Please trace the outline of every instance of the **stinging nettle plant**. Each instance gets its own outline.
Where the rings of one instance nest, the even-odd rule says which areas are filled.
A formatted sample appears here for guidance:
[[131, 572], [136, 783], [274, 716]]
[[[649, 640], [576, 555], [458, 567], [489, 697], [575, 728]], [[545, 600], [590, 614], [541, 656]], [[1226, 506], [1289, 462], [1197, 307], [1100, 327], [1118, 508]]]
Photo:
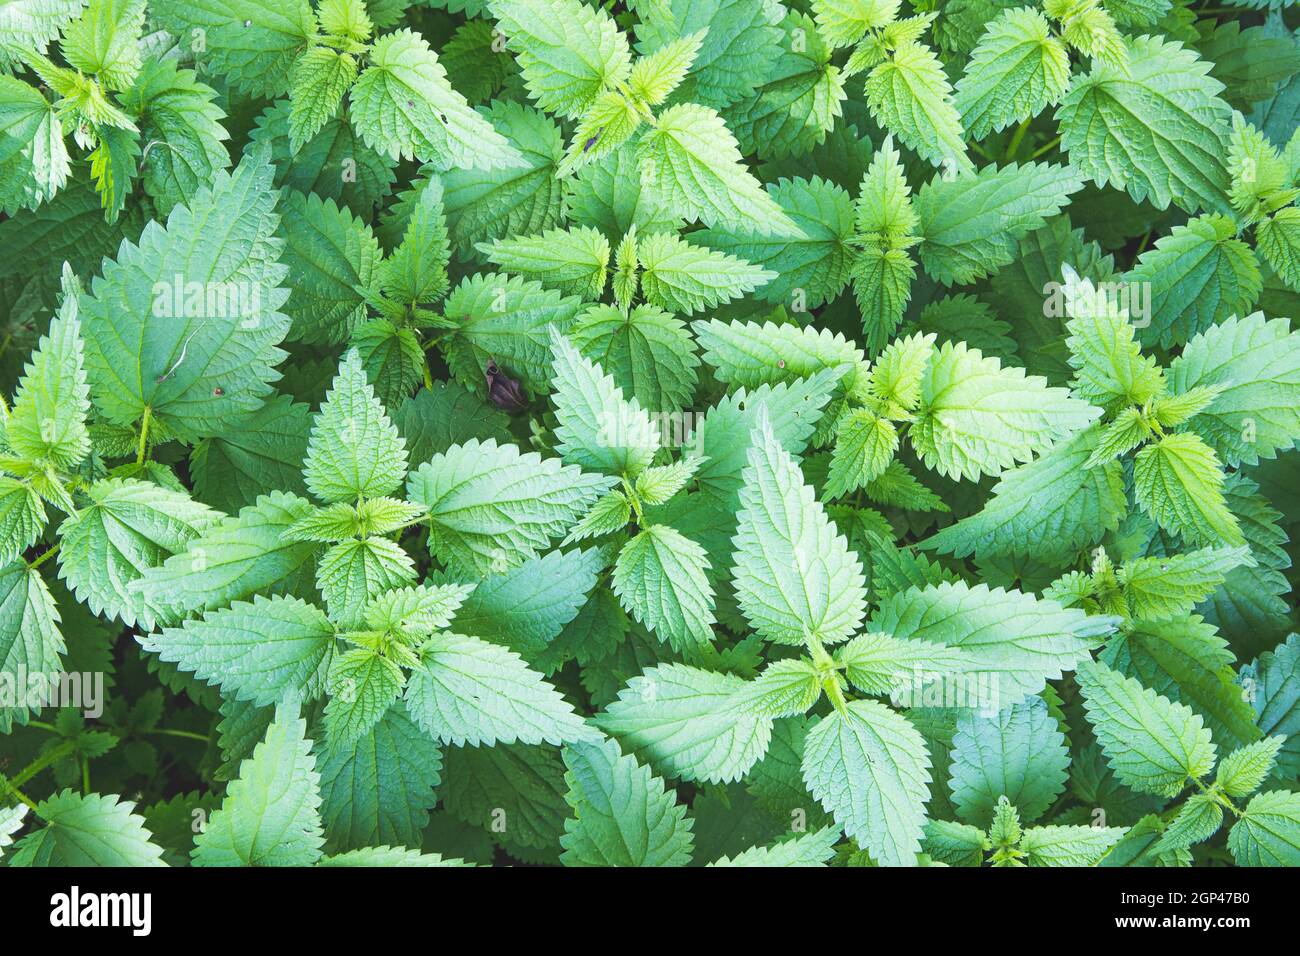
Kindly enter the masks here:
[[421, 0], [29, 0], [0, 7], [0, 289], [5, 317], [0, 366], [0, 863], [28, 865], [1101, 866], [1300, 865], [1300, 648], [1292, 589], [1300, 435], [1300, 133], [1300, 18], [1286, 5], [1209, 8], [1178, 0], [913, 0]]

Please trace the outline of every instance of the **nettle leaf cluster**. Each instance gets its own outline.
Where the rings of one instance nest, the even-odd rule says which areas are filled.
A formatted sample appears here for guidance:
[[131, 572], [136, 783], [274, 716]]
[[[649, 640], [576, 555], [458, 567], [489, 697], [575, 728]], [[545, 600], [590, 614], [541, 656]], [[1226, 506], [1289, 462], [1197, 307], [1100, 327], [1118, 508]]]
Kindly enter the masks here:
[[0, 857], [10, 865], [1282, 865], [1300, 865], [1300, 659], [1292, 543], [1300, 518], [1300, 263], [1300, 18], [1288, 3], [1213, 6], [1178, 0], [635, 0], [17, 0], [0, 6], [0, 392]]

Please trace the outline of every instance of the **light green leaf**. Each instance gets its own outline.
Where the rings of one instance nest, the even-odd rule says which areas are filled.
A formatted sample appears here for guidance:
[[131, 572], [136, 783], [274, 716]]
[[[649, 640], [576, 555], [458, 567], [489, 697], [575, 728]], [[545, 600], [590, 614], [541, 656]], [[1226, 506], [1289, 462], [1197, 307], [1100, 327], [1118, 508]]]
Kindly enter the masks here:
[[456, 746], [478, 746], [502, 743], [556, 744], [590, 740], [599, 736], [575, 714], [572, 707], [541, 675], [527, 667], [518, 655], [504, 647], [471, 637], [445, 632], [435, 636], [423, 647], [420, 665], [412, 669], [404, 697], [412, 719], [430, 736]]
[[772, 718], [740, 706], [737, 695], [745, 688], [745, 681], [738, 677], [675, 664], [667, 664], [647, 670], [633, 679], [593, 722], [602, 730], [619, 740], [631, 756], [646, 762], [669, 778], [724, 784], [744, 777], [765, 752], [771, 736]]
[[554, 458], [543, 459], [535, 453], [521, 453], [516, 446], [472, 439], [437, 455], [412, 472], [407, 484], [407, 498], [428, 508], [430, 551], [454, 568], [479, 573], [504, 571], [548, 549], [553, 540], [566, 534], [602, 493], [612, 486], [614, 478], [587, 474]]
[[307, 486], [319, 499], [327, 503], [386, 495], [399, 488], [407, 468], [405, 443], [383, 409], [367, 380], [357, 352], [351, 349], [345, 356], [311, 432], [304, 469]]
[[629, 46], [626, 37], [607, 13], [576, 0], [488, 0], [486, 5], [497, 20], [502, 33], [507, 39], [507, 48], [514, 52], [528, 91], [539, 107], [571, 119], [580, 117], [600, 92], [627, 80], [631, 71]]
[[1069, 395], [1065, 389], [1049, 387], [1043, 378], [1025, 375], [1023, 368], [1003, 367], [996, 358], [986, 357], [962, 344], [945, 343], [935, 354], [923, 374], [918, 418], [909, 433], [913, 446], [927, 466], [947, 476], [974, 479], [983, 474], [996, 475], [1051, 448], [1057, 442], [1071, 437], [1098, 417], [1101, 411]]
[[1241, 545], [1244, 540], [1236, 517], [1228, 510], [1223, 495], [1224, 474], [1215, 453], [1193, 432], [1183, 432], [1169, 435], [1144, 447], [1136, 457], [1134, 467], [1135, 497], [1144, 510], [1165, 530], [1181, 535], [1190, 543], [1212, 545]]
[[296, 598], [255, 596], [252, 602], [237, 602], [228, 607], [139, 639], [142, 647], [203, 681], [219, 686], [226, 695], [262, 706], [293, 698], [307, 700], [319, 694], [335, 648], [335, 628], [322, 611]]
[[80, 600], [84, 601], [93, 613], [118, 618], [131, 627], [140, 618], [152, 617], [157, 611], [137, 612], [143, 595], [130, 591], [130, 584], [168, 558], [184, 551], [195, 538], [216, 524], [224, 517], [180, 492], [132, 479], [105, 479], [84, 489], [91, 502], [60, 525], [60, 574]]
[[423, 37], [405, 28], [380, 37], [370, 49], [368, 65], [351, 89], [349, 114], [354, 127], [367, 144], [394, 160], [414, 158], [436, 164], [440, 169], [457, 168], [500, 169], [520, 164], [519, 152], [449, 84], [445, 70]]
[[150, 222], [137, 244], [123, 242], [115, 262], [107, 262], [81, 304], [88, 376], [97, 408], [109, 422], [131, 426], [147, 412], [176, 437], [193, 440], [222, 429], [234, 416], [260, 408], [278, 374], [273, 368], [285, 355], [277, 346], [288, 330], [288, 318], [278, 311], [288, 293], [280, 286], [288, 270], [278, 263], [279, 244], [274, 238], [276, 193], [271, 187], [273, 168], [254, 158], [243, 162], [232, 175], [218, 170], [211, 186], [198, 189], [188, 205], [175, 208], [165, 226]]
[[923, 158], [951, 173], [972, 169], [972, 164], [966, 152], [960, 115], [952, 100], [950, 85], [938, 57], [926, 46], [912, 39], [898, 44], [890, 57], [873, 68], [866, 81], [865, 95], [874, 120]]
[[258, 498], [256, 502], [207, 529], [190, 541], [187, 549], [146, 570], [140, 579], [129, 583], [128, 591], [139, 594], [142, 602], [136, 610], [153, 609], [153, 617], [164, 623], [176, 623], [188, 612], [215, 609], [256, 594], [301, 593], [312, 581], [312, 559], [319, 548], [315, 543], [286, 540], [281, 536], [288, 527], [312, 511], [310, 503], [294, 495], [277, 492]]
[[1292, 446], [1300, 436], [1300, 332], [1293, 331], [1286, 319], [1268, 320], [1258, 312], [1243, 318], [1232, 317], [1194, 337], [1169, 367], [1170, 391], [1181, 395], [1201, 386], [1218, 388], [1216, 399], [1187, 423], [1230, 465], [1255, 464], [1261, 459], [1270, 459]]
[[751, 434], [751, 446], [741, 488], [733, 578], [740, 607], [750, 625], [765, 639], [784, 644], [801, 645], [810, 636], [824, 643], [840, 642], [853, 634], [865, 614], [865, 581], [859, 560], [849, 552], [847, 541], [837, 531], [806, 484], [794, 458], [781, 446], [768, 419], [762, 416]]
[[69, 790], [64, 790], [37, 804], [36, 814], [46, 825], [18, 841], [10, 856], [9, 865], [13, 867], [155, 867], [167, 865], [161, 861], [163, 850], [152, 841], [153, 837], [132, 802], [122, 802], [116, 795], [82, 794]]
[[715, 111], [706, 107], [688, 103], [670, 107], [659, 114], [655, 127], [641, 138], [637, 148], [643, 183], [647, 181], [653, 194], [675, 213], [690, 222], [701, 221], [710, 226], [735, 228], [766, 234], [799, 238], [804, 234], [743, 165], [737, 142]]
[[574, 814], [565, 821], [561, 859], [564, 866], [684, 866], [690, 861], [693, 844], [692, 821], [671, 790], [633, 757], [623, 755], [613, 740], [570, 745], [563, 750], [568, 788], [566, 799]]
[[1250, 866], [1292, 867], [1300, 865], [1300, 794], [1284, 791], [1267, 791], [1253, 797], [1229, 834], [1228, 846], [1239, 866]]
[[634, 398], [628, 402], [610, 376], [580, 353], [560, 332], [551, 327], [551, 343], [554, 359], [553, 399], [559, 424], [555, 431], [557, 442], [555, 449], [567, 463], [616, 475], [637, 476], [650, 465], [659, 449], [659, 430]]
[[767, 847], [755, 847], [730, 857], [725, 856], [709, 864], [710, 867], [823, 867], [835, 856], [834, 845], [840, 838], [839, 828], [827, 827], [815, 832], [780, 841]]
[[648, 524], [622, 548], [614, 567], [612, 585], [624, 608], [660, 638], [678, 651], [712, 644], [714, 637], [714, 589], [707, 575], [710, 563], [703, 548], [668, 525]]
[[972, 53], [962, 78], [958, 81], [954, 103], [960, 113], [968, 136], [978, 140], [1013, 123], [1029, 119], [1058, 102], [1068, 88], [1070, 79], [1069, 59], [1064, 44], [1053, 34], [1047, 18], [1030, 6], [1003, 11], [991, 22]]
[[1229, 212], [1227, 175], [1224, 166], [1230, 128], [1230, 108], [1218, 95], [1225, 87], [1209, 75], [1211, 65], [1178, 42], [1146, 35], [1128, 43], [1127, 64], [1095, 62], [1092, 72], [1075, 80], [1058, 111], [1063, 149], [1068, 151], [1071, 163], [1100, 186], [1110, 184], [1127, 190], [1135, 201], [1149, 200], [1161, 210], [1173, 202], [1187, 211]]
[[843, 827], [845, 834], [857, 842], [881, 866], [915, 865], [925, 819], [925, 803], [929, 798], [930, 762], [924, 739], [906, 719], [879, 702], [859, 700], [822, 718], [808, 733], [802, 765], [803, 776], [810, 791]]
[[306, 734], [306, 721], [294, 715], [294, 708], [283, 704], [250, 758], [241, 762], [238, 778], [230, 783], [220, 809], [210, 817], [203, 832], [196, 837], [192, 863], [197, 866], [308, 866], [320, 859], [323, 842], [320, 813], [320, 779]]
[[958, 717], [953, 742], [949, 785], [958, 814], [964, 822], [986, 827], [991, 823], [994, 809], [1000, 797], [1006, 796], [1016, 807], [1022, 820], [1029, 823], [1042, 815], [1064, 789], [1070, 760], [1064, 737], [1042, 697], [1030, 697], [992, 716], [979, 715], [971, 711], [962, 712]]
[[1093, 730], [1119, 780], [1134, 790], [1170, 797], [1177, 795], [1186, 785], [1189, 778], [1207, 775], [1215, 763], [1216, 749], [1201, 718], [1185, 705], [1175, 703], [1098, 662], [1089, 662], [1079, 666], [1077, 676]]
[[911, 587], [884, 600], [870, 621], [870, 630], [883, 632], [901, 640], [931, 641], [959, 649], [966, 662], [966, 670], [981, 677], [970, 696], [991, 695], [993, 699], [966, 699], [965, 707], [1005, 707], [1041, 690], [1047, 680], [1054, 680], [1089, 657], [1090, 648], [1116, 628], [1117, 618], [1085, 615], [1082, 611], [1064, 608], [1057, 602], [1014, 591], [990, 589], [985, 583], [972, 587], [963, 582], [947, 582], [924, 587]]
[[986, 277], [1017, 258], [1019, 241], [1067, 205], [1070, 196], [1082, 188], [1083, 180], [1071, 166], [1030, 163], [1022, 166], [1013, 164], [999, 168], [991, 164], [974, 173], [957, 176], [937, 176], [919, 190], [914, 201], [921, 242], [917, 252], [928, 273], [946, 285], [963, 284]]

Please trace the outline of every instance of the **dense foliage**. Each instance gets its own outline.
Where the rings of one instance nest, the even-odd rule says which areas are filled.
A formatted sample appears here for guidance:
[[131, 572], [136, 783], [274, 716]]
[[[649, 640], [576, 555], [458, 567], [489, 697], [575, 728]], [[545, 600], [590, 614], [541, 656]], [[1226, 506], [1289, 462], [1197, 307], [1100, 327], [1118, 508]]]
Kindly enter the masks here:
[[318, 0], [3, 0], [0, 4], [0, 377], [0, 853], [9, 865], [337, 865], [529, 863], [576, 865], [1294, 865], [1300, 862], [1300, 667], [1290, 541], [1300, 509], [1300, 268], [1300, 15], [1250, 0], [774, 0]]

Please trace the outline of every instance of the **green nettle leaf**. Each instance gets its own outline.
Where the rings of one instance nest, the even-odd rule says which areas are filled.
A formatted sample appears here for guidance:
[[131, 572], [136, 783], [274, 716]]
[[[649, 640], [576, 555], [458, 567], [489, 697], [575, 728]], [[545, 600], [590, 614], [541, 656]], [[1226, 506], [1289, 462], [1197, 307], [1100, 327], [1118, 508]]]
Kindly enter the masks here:
[[439, 454], [412, 472], [407, 483], [407, 499], [427, 508], [430, 551], [454, 567], [481, 574], [507, 570], [540, 553], [564, 535], [614, 482], [613, 478], [588, 474], [557, 459], [521, 452], [513, 445], [473, 439]]
[[982, 510], [946, 528], [922, 542], [923, 546], [960, 557], [972, 554], [983, 556], [1034, 556], [1059, 564], [1058, 556], [1065, 557], [1100, 540], [1103, 534], [1116, 528], [1127, 510], [1122, 467], [1117, 461], [1089, 467], [1100, 433], [1094, 426], [1067, 442], [1059, 443], [1035, 461], [1004, 473], [994, 486]]
[[37, 541], [47, 521], [45, 507], [39, 495], [28, 485], [8, 477], [0, 477], [0, 563], [0, 567], [6, 566]]
[[1121, 782], [1133, 789], [1165, 796], [1176, 796], [1187, 784], [1189, 779], [1204, 776], [1214, 767], [1216, 748], [1200, 717], [1184, 705], [1175, 703], [1100, 663], [1090, 662], [1079, 667], [1077, 675], [1091, 724], [1112, 768]]
[[221, 123], [226, 114], [216, 102], [218, 92], [198, 80], [195, 71], [180, 68], [173, 59], [146, 59], [137, 80], [121, 95], [123, 106], [139, 125], [142, 148], [140, 176], [144, 189], [156, 201], [160, 213], [169, 213], [175, 206], [186, 203], [201, 185], [210, 184], [216, 170], [229, 168], [230, 156], [225, 143], [229, 135]]
[[607, 706], [605, 713], [595, 718], [596, 725], [628, 747], [630, 754], [673, 778], [720, 783], [741, 779], [764, 754], [771, 738], [772, 718], [738, 706], [736, 697], [746, 683], [737, 677], [674, 664], [649, 669], [628, 683], [617, 700]]
[[669, 234], [656, 234], [645, 237], [638, 244], [638, 255], [643, 272], [640, 281], [647, 301], [672, 311], [689, 314], [711, 308], [721, 303], [740, 298], [775, 277], [775, 273], [728, 255], [692, 244]]
[[479, 243], [479, 249], [486, 258], [507, 272], [533, 278], [566, 294], [598, 297], [604, 289], [610, 254], [609, 240], [602, 234], [589, 226], [566, 230], [555, 229], [530, 237], [498, 239], [491, 243]]
[[85, 490], [91, 504], [66, 519], [60, 527], [59, 574], [94, 613], [119, 618], [128, 625], [155, 615], [157, 609], [142, 613], [136, 610], [146, 598], [130, 589], [130, 583], [139, 579], [147, 569], [157, 567], [166, 559], [185, 550], [194, 539], [220, 521], [223, 516], [180, 492], [135, 479], [109, 479], [97, 482]]
[[738, 145], [722, 119], [710, 108], [688, 103], [670, 107], [660, 114], [653, 130], [642, 137], [637, 147], [642, 180], [659, 200], [684, 219], [716, 227], [724, 226], [779, 236], [802, 237], [803, 232], [743, 166]]
[[400, 30], [379, 38], [370, 51], [368, 65], [358, 78], [350, 93], [350, 115], [353, 126], [368, 145], [396, 160], [414, 158], [443, 167], [492, 169], [513, 166], [520, 162], [518, 151], [449, 84], [445, 69], [423, 38], [409, 30]]
[[1270, 773], [1280, 749], [1285, 742], [1285, 738], [1276, 736], [1266, 738], [1236, 750], [1220, 761], [1215, 782], [1229, 796], [1238, 798], [1245, 797], [1257, 790]]
[[546, 391], [553, 373], [550, 331], [552, 325], [565, 333], [579, 310], [580, 300], [543, 287], [540, 283], [513, 276], [485, 273], [468, 277], [450, 293], [444, 307], [445, 318], [456, 327], [443, 341], [447, 363], [455, 379], [468, 390], [481, 394], [489, 364], [519, 380], [525, 390], [536, 393]]
[[1120, 569], [1118, 577], [1135, 616], [1149, 621], [1167, 619], [1189, 611], [1217, 588], [1233, 568], [1255, 563], [1247, 547], [1235, 548], [1206, 548], [1191, 552], [1160, 557], [1145, 557], [1127, 563]]
[[227, 78], [238, 88], [256, 95], [277, 96], [287, 92], [292, 64], [316, 32], [316, 21], [308, 0], [291, 0], [287, 3], [273, 3], [262, 0], [150, 0], [149, 13], [175, 36], [190, 38], [192, 30], [201, 30], [204, 43], [203, 58], [206, 67]]
[[908, 720], [877, 701], [855, 701], [821, 719], [807, 734], [801, 772], [809, 790], [832, 815], [847, 835], [856, 841], [880, 866], [914, 865], [919, 851], [929, 791], [931, 763], [924, 739]]
[[1195, 433], [1183, 432], [1169, 435], [1143, 448], [1136, 457], [1134, 465], [1135, 496], [1145, 511], [1164, 529], [1184, 537], [1193, 543], [1239, 545], [1244, 541], [1237, 519], [1228, 509], [1223, 496], [1224, 475], [1215, 453]]
[[1292, 867], [1300, 864], [1300, 794], [1286, 791], [1266, 791], [1253, 797], [1229, 833], [1228, 845], [1237, 864], [1247, 866], [1281, 866]]
[[714, 370], [715, 377], [722, 382], [751, 389], [761, 385], [792, 381], [821, 371], [865, 362], [863, 352], [840, 334], [789, 324], [724, 322], [716, 320], [696, 321], [692, 327], [703, 350], [703, 358]]
[[816, 308], [835, 298], [848, 282], [854, 257], [847, 241], [853, 236], [853, 205], [849, 193], [841, 187], [818, 177], [784, 180], [766, 187], [770, 195], [804, 233], [804, 237], [796, 239], [758, 233], [748, 229], [706, 229], [692, 233], [692, 240], [772, 272], [773, 276], [753, 293], [757, 297], [774, 304], [792, 301], [800, 293], [806, 308]]
[[1028, 6], [1004, 12], [989, 24], [986, 32], [972, 53], [964, 75], [958, 83], [954, 101], [969, 136], [980, 139], [1013, 123], [1029, 119], [1060, 100], [1069, 85], [1069, 60], [1064, 44], [1052, 34], [1048, 19]]
[[612, 585], [624, 608], [654, 633], [677, 650], [708, 646], [714, 639], [714, 590], [708, 576], [710, 564], [704, 548], [668, 525], [648, 524], [622, 548], [614, 568]]
[[969, 170], [972, 166], [963, 141], [960, 114], [952, 102], [951, 89], [940, 61], [928, 47], [912, 39], [900, 42], [890, 56], [873, 68], [866, 81], [865, 90], [868, 105], [874, 117], [881, 125], [924, 158], [950, 172]]
[[368, 732], [345, 744], [332, 739], [317, 743], [322, 801], [320, 812], [325, 833], [332, 844], [351, 849], [385, 845], [404, 846], [417, 845], [435, 801], [434, 789], [442, 780], [443, 758], [440, 748], [416, 727], [401, 705], [392, 706]]
[[1030, 866], [1095, 866], [1102, 857], [1121, 840], [1125, 833], [1124, 828], [1094, 826], [1046, 826], [1026, 828], [1018, 847], [1025, 855], [1025, 862]]
[[659, 430], [636, 400], [626, 401], [621, 390], [601, 368], [584, 357], [565, 337], [552, 327], [551, 344], [554, 356], [554, 399], [559, 426], [556, 430], [556, 450], [566, 462], [588, 469], [633, 477], [640, 474], [650, 465], [659, 449]]
[[357, 77], [357, 63], [353, 56], [324, 47], [313, 47], [295, 62], [290, 77], [290, 95], [292, 104], [289, 119], [290, 148], [296, 151], [316, 134], [334, 114], [348, 89]]
[[0, 568], [0, 678], [9, 689], [0, 711], [0, 730], [8, 730], [14, 721], [25, 725], [31, 712], [40, 710], [39, 702], [31, 700], [27, 693], [14, 693], [19, 688], [26, 691], [29, 676], [56, 682], [66, 646], [60, 627], [60, 613], [39, 571], [31, 569], [20, 560]]
[[167, 865], [162, 862], [163, 849], [151, 841], [153, 837], [132, 802], [122, 802], [114, 795], [80, 794], [70, 790], [64, 790], [37, 805], [35, 812], [44, 823], [44, 827], [19, 840], [11, 852], [9, 865], [27, 867], [153, 867]]
[[68, 289], [65, 301], [32, 355], [14, 397], [14, 404], [4, 428], [4, 436], [13, 451], [31, 459], [46, 460], [60, 470], [74, 470], [90, 452], [91, 443], [85, 420], [90, 404], [75, 289]]
[[583, 722], [559, 693], [508, 648], [476, 638], [445, 632], [431, 639], [422, 649], [420, 663], [412, 669], [404, 699], [412, 719], [430, 736], [456, 746], [480, 746], [501, 743], [557, 744], [592, 740], [600, 736]]
[[24, 818], [29, 808], [25, 805], [21, 805], [0, 809], [0, 857], [4, 856], [3, 851], [13, 843], [13, 834], [22, 826]]
[[353, 648], [335, 656], [330, 665], [326, 682], [329, 696], [323, 715], [327, 741], [341, 746], [355, 740], [371, 730], [402, 692], [406, 676], [398, 665], [370, 648]]
[[[1088, 658], [1090, 648], [1116, 629], [1117, 618], [1088, 615], [1074, 608], [1064, 608], [1057, 602], [1014, 591], [991, 590], [984, 584], [972, 587], [962, 582], [948, 582], [922, 587], [913, 586], [886, 599], [869, 621], [871, 631], [880, 631], [900, 639], [930, 641], [959, 649], [974, 679], [952, 688], [937, 688], [938, 696], [932, 699], [932, 688], [914, 689], [912, 705], [933, 704], [968, 708], [999, 709], [1041, 691], [1046, 681], [1055, 679]], [[927, 683], [936, 675], [924, 674]]]
[[1065, 389], [1049, 387], [1043, 378], [1025, 375], [1023, 369], [1002, 366], [996, 358], [987, 357], [961, 343], [954, 346], [947, 342], [934, 354], [922, 378], [918, 418], [909, 432], [912, 443], [926, 465], [948, 476], [974, 479], [983, 474], [996, 475], [1043, 452], [1086, 427], [1099, 416], [1100, 410], [1071, 396]]
[[1231, 317], [1247, 314], [1261, 292], [1262, 282], [1258, 262], [1248, 246], [1238, 238], [1235, 224], [1226, 216], [1210, 215], [1196, 218], [1174, 229], [1139, 258], [1134, 269], [1127, 274], [1125, 281], [1150, 284], [1149, 321], [1138, 333], [1142, 343], [1166, 346], [1184, 342]]
[[625, 313], [612, 306], [595, 306], [580, 315], [568, 333], [569, 340], [586, 356], [611, 376], [627, 398], [634, 398], [651, 414], [673, 412], [689, 404], [695, 390], [699, 360], [695, 354], [696, 345], [683, 322], [669, 313], [650, 305], [640, 305]]
[[279, 492], [257, 498], [255, 503], [205, 529], [189, 542], [186, 549], [145, 570], [138, 580], [128, 583], [128, 591], [140, 596], [139, 612], [148, 607], [152, 612], [145, 622], [175, 623], [190, 611], [220, 609], [231, 601], [259, 594], [296, 594], [303, 591], [303, 584], [312, 578], [312, 559], [320, 547], [315, 543], [294, 540], [283, 533], [313, 510], [303, 498]]
[[990, 825], [998, 799], [1005, 796], [1016, 806], [1022, 820], [1031, 823], [1046, 811], [1065, 787], [1069, 756], [1064, 737], [1043, 698], [1031, 697], [988, 718], [967, 711], [959, 716], [953, 742], [949, 785], [958, 814], [964, 821], [983, 827]]
[[407, 470], [405, 444], [374, 394], [355, 351], [349, 351], [339, 366], [339, 372], [317, 418], [308, 444], [304, 470], [306, 485], [324, 503], [390, 494], [400, 486]]
[[9, 215], [23, 209], [34, 209], [51, 199], [66, 184], [70, 170], [70, 160], [64, 140], [64, 132], [58, 115], [53, 107], [37, 89], [10, 76], [0, 76], [0, 130], [4, 136], [4, 146], [0, 153], [0, 210]]
[[279, 311], [289, 293], [281, 286], [289, 270], [278, 262], [280, 243], [275, 237], [277, 193], [271, 188], [273, 168], [251, 158], [230, 174], [218, 171], [211, 186], [200, 188], [185, 206], [174, 208], [165, 227], [150, 222], [137, 244], [124, 242], [115, 261], [107, 263], [82, 303], [87, 373], [96, 407], [109, 422], [131, 426], [148, 415], [177, 437], [195, 440], [226, 425], [236, 416], [260, 408], [278, 374], [274, 368], [285, 355], [277, 346], [288, 330], [288, 318]]
[[504, 644], [522, 655], [532, 664], [545, 653], [560, 633], [580, 612], [608, 560], [599, 549], [575, 550], [552, 551], [542, 557], [529, 559], [517, 567], [491, 574], [476, 583], [454, 617], [454, 628], [459, 632]]
[[623, 755], [615, 741], [570, 744], [563, 751], [568, 789], [565, 798], [573, 814], [564, 823], [561, 862], [566, 866], [683, 866], [689, 862], [694, 841], [692, 833], [693, 820], [660, 778], [631, 756]]
[[308, 866], [320, 858], [324, 841], [320, 812], [321, 800], [320, 779], [311, 750], [312, 742], [306, 736], [306, 721], [294, 715], [294, 706], [281, 705], [262, 742], [240, 766], [238, 778], [230, 783], [220, 809], [210, 817], [203, 832], [195, 840], [193, 863], [197, 866]]
[[777, 643], [799, 645], [811, 638], [828, 644], [850, 638], [861, 623], [865, 612], [865, 581], [860, 563], [814, 497], [813, 490], [804, 483], [797, 463], [778, 441], [765, 417], [752, 433], [747, 466], [743, 474], [735, 547], [734, 585], [743, 615], [758, 634]]
[[1256, 464], [1261, 458], [1270, 459], [1293, 445], [1300, 435], [1300, 332], [1293, 332], [1285, 319], [1268, 320], [1259, 312], [1243, 318], [1232, 317], [1194, 337], [1169, 367], [1170, 391], [1184, 395], [1198, 388], [1214, 388], [1217, 396], [1187, 423], [1200, 436], [1229, 464]]
[[835, 856], [834, 844], [841, 838], [838, 830], [831, 826], [816, 832], [783, 840], [768, 847], [755, 847], [730, 857], [725, 856], [707, 865], [711, 867], [823, 867]]
[[516, 54], [529, 94], [541, 108], [568, 118], [579, 118], [602, 91], [628, 79], [631, 73], [629, 44], [626, 37], [607, 13], [576, 0], [489, 0], [486, 4], [507, 39], [507, 47]]
[[1146, 35], [1130, 42], [1126, 63], [1096, 63], [1091, 73], [1073, 82], [1058, 111], [1063, 146], [1073, 164], [1102, 187], [1110, 183], [1127, 190], [1135, 201], [1149, 200], [1163, 210], [1172, 202], [1188, 211], [1229, 212], [1225, 163], [1231, 108], [1218, 96], [1224, 85], [1209, 75], [1211, 65], [1177, 42]]
[[320, 556], [317, 568], [316, 584], [323, 597], [332, 618], [343, 627], [359, 625], [368, 601], [385, 592], [413, 582], [416, 577], [414, 562], [400, 545], [385, 538], [372, 537], [361, 540], [351, 538], [334, 544]]
[[307, 490], [301, 474], [312, 417], [308, 406], [293, 402], [288, 396], [278, 395], [252, 415], [241, 418], [235, 428], [203, 439], [195, 447], [189, 459], [196, 497], [218, 509], [232, 513], [256, 501], [259, 496], [279, 488], [303, 495]]
[[322, 610], [292, 597], [256, 598], [251, 602], [241, 602], [140, 639], [141, 647], [203, 680], [219, 686], [227, 695], [263, 706], [296, 697], [309, 698], [320, 693], [335, 650], [335, 629]]
[[917, 252], [927, 272], [945, 284], [967, 283], [987, 276], [1015, 259], [1019, 241], [1063, 208], [1071, 195], [1082, 187], [1082, 179], [1072, 167], [1030, 163], [1024, 166], [985, 167], [978, 172], [956, 177], [937, 176], [916, 194], [915, 208], [921, 242]]

